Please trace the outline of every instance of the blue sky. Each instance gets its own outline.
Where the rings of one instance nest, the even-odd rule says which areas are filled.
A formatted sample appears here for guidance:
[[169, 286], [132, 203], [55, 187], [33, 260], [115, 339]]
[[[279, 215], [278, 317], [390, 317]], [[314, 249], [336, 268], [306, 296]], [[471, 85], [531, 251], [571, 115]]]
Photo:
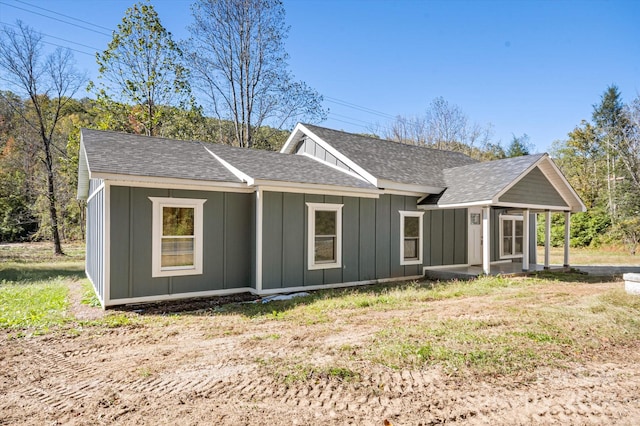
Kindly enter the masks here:
[[[391, 117], [423, 115], [430, 102], [438, 95], [461, 108], [472, 122], [493, 126], [494, 139], [506, 146], [514, 135], [528, 134], [538, 151], [548, 151], [553, 140], [562, 139], [583, 119], [590, 119], [593, 107], [609, 84], [617, 84], [626, 102], [640, 95], [640, 1], [489, 1], [285, 0], [287, 23], [291, 26], [287, 45], [292, 73], [321, 93], [330, 112], [329, 117], [322, 125], [354, 132], [365, 132], [388, 123]], [[74, 53], [79, 67], [95, 78], [97, 71], [93, 54], [96, 49], [104, 49], [111, 38], [109, 29], [114, 29], [133, 1], [111, 0], [0, 0], [0, 22], [13, 24], [18, 18], [45, 34], [46, 41], [79, 50]], [[153, 0], [164, 26], [179, 40], [188, 36], [186, 27], [191, 21], [189, 0]]]

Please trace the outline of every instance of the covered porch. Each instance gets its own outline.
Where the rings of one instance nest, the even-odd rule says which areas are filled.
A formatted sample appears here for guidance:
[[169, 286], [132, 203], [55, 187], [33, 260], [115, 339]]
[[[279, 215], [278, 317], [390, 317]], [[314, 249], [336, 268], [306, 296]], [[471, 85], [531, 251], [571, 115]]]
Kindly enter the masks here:
[[[480, 275], [519, 274], [551, 269], [550, 258], [552, 214], [562, 214], [564, 218], [564, 255], [563, 264], [552, 268], [557, 269], [569, 268], [571, 213], [586, 211], [585, 206], [555, 164], [546, 153], [482, 163], [478, 163], [445, 170], [446, 189], [440, 193], [428, 196], [420, 201], [419, 207], [426, 210], [439, 209], [466, 208], [468, 213], [466, 232], [468, 236], [466, 265], [425, 266], [425, 273], [432, 277], [445, 270], [452, 274], [475, 276]], [[538, 258], [536, 251], [537, 222], [539, 217], [544, 218], [544, 253]]]

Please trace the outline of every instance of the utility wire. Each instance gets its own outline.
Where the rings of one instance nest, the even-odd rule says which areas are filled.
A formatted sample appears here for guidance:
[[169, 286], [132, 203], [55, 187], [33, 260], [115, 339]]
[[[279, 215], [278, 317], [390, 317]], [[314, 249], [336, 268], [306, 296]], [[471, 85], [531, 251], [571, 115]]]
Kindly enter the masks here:
[[[39, 34], [48, 38], [51, 38], [66, 42], [97, 51], [101, 50], [100, 49], [80, 43], [65, 39], [41, 32], [38, 31]], [[19, 28], [18, 25], [13, 24], [0, 21], [0, 25], [3, 25], [10, 26], [15, 28]], [[59, 46], [62, 47], [67, 47], [65, 46]]]
[[23, 1], [19, 0], [12, 0], [15, 2], [19, 3], [51, 13], [76, 21], [95, 27], [103, 29], [107, 31], [113, 31], [113, 29], [98, 25], [94, 23], [82, 20], [78, 18], [67, 15], [48, 9]]
[[92, 28], [87, 27], [70, 22], [44, 14], [23, 8], [0, 1], [0, 4], [11, 7], [44, 17], [50, 19], [70, 25], [83, 29], [107, 36], [112, 36], [112, 34], [99, 31]]
[[366, 107], [355, 104], [335, 98], [327, 96], [324, 98], [333, 103], [355, 109], [375, 115], [390, 119], [395, 119], [396, 117], [392, 115]]

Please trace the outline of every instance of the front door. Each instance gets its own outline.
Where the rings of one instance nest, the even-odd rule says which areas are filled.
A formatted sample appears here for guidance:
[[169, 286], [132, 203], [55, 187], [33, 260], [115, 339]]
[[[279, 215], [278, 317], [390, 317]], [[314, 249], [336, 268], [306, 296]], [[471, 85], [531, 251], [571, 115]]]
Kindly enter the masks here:
[[482, 208], [468, 208], [468, 264], [473, 265], [477, 265], [482, 264]]

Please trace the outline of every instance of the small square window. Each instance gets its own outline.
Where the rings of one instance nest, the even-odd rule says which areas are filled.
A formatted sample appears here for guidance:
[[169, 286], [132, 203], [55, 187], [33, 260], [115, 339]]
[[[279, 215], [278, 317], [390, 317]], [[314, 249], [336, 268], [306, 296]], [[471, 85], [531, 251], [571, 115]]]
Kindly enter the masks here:
[[470, 216], [470, 224], [473, 225], [480, 225], [481, 223], [481, 214], [479, 213], [471, 213]]

